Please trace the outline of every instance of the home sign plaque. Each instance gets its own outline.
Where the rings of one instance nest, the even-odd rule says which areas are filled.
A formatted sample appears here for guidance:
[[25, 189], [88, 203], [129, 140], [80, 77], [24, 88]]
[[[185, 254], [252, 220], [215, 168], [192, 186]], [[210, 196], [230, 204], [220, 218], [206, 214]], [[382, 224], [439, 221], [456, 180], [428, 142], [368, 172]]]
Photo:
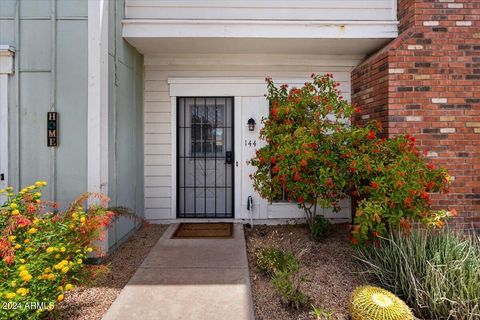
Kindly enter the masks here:
[[50, 147], [57, 147], [58, 145], [58, 113], [56, 112], [47, 112], [47, 146]]

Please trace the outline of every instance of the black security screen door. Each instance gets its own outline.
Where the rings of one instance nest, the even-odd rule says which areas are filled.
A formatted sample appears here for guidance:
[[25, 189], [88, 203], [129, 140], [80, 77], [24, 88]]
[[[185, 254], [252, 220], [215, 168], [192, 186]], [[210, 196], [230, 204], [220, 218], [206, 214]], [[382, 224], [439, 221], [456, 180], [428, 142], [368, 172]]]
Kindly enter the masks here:
[[177, 99], [177, 206], [178, 218], [233, 218], [233, 112], [233, 97], [183, 97]]

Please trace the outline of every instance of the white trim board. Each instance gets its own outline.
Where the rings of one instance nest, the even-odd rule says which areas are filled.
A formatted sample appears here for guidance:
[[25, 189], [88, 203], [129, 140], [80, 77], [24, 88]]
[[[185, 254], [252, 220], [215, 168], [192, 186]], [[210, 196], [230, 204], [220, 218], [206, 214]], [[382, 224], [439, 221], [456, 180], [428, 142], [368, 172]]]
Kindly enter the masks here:
[[253, 38], [304, 39], [354, 39], [377, 38], [392, 39], [398, 36], [398, 21], [287, 21], [265, 20], [191, 20], [129, 19], [122, 20], [123, 28], [122, 36], [126, 38]]
[[245, 67], [259, 66], [263, 67], [270, 66], [285, 66], [289, 68], [296, 67], [321, 68], [329, 71], [329, 72], [337, 70], [342, 71], [349, 71], [360, 63], [365, 56], [362, 54], [349, 54], [345, 53], [340, 55], [316, 54], [289, 55], [287, 54], [219, 54], [214, 53], [210, 54], [149, 54], [144, 57], [144, 65], [153, 68], [161, 66], [169, 66], [167, 67], [177, 66], [184, 67], [189, 65], [214, 66], [219, 66], [231, 65]]
[[[168, 80], [170, 96], [229, 96], [252, 97], [259, 97], [264, 96], [267, 92], [267, 88], [265, 79], [255, 78], [169, 78]], [[311, 82], [311, 79], [305, 78], [300, 79], [273, 79], [277, 84], [287, 83], [293, 86], [295, 85], [300, 87], [306, 82]], [[343, 90], [344, 95], [348, 95], [351, 93]]]
[[108, 1], [102, 0], [88, 0], [88, 7], [88, 106], [87, 110], [88, 116], [88, 180], [87, 187], [89, 192], [100, 192], [107, 193], [108, 173], [108, 82]]
[[[9, 92], [9, 78], [14, 72], [14, 50], [11, 46], [1, 45], [0, 48], [0, 173], [4, 175], [4, 181], [0, 180], [0, 189], [3, 189], [8, 186], [9, 182], [9, 99], [10, 101]], [[0, 195], [0, 204], [4, 201], [4, 196]]]
[[[87, 118], [87, 191], [108, 194], [108, 0], [88, 0], [88, 95]], [[108, 232], [104, 241], [98, 241], [104, 252], [108, 252]], [[95, 204], [98, 200], [89, 198], [88, 205]]]

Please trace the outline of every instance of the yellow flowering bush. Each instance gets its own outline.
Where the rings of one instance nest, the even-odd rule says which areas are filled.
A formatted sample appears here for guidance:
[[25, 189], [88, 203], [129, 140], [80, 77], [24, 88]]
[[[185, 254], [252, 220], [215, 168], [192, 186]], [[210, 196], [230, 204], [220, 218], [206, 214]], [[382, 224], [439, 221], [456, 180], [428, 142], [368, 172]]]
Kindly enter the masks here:
[[[58, 211], [55, 203], [41, 200], [41, 190], [47, 183], [39, 180], [34, 185], [24, 188], [14, 195], [12, 187], [0, 190], [0, 194], [5, 194], [8, 200], [0, 206], [0, 319], [38, 319], [45, 318], [58, 302], [64, 300], [66, 294], [74, 288], [74, 284], [91, 277], [95, 269], [84, 264], [84, 259], [94, 250], [93, 241], [102, 239], [107, 226], [114, 214], [105, 208], [108, 200], [105, 196], [90, 193], [82, 195], [64, 211]], [[89, 197], [95, 197], [99, 204], [88, 208], [82, 206]]]

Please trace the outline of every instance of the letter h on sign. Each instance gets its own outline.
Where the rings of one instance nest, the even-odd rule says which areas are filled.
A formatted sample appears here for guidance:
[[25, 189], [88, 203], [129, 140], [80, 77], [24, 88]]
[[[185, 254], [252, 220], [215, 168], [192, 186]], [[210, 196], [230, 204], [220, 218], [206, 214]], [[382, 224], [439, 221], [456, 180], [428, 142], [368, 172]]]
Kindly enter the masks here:
[[56, 112], [47, 112], [47, 146], [50, 147], [54, 147], [58, 146], [58, 113]]

